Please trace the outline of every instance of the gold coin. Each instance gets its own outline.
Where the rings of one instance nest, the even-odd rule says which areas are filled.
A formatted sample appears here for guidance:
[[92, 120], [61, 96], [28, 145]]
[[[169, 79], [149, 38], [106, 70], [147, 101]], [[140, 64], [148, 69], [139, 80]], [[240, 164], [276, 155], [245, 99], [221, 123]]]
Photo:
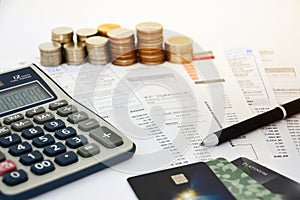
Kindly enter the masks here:
[[111, 30], [116, 28], [120, 28], [122, 27], [118, 24], [110, 23], [108, 24], [103, 24], [98, 26], [98, 31], [100, 34], [101, 35], [107, 37], [107, 33]]
[[168, 43], [170, 43], [170, 45], [179, 45], [188, 44], [192, 43], [191, 39], [187, 37], [183, 36], [174, 36], [176, 37], [172, 37], [167, 40]]

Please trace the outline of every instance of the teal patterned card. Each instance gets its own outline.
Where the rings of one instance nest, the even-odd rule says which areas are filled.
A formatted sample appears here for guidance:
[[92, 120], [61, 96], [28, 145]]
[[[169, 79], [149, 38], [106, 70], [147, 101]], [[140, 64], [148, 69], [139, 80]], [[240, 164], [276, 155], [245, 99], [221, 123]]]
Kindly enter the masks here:
[[223, 158], [218, 158], [218, 159], [207, 162], [207, 164], [210, 168], [227, 188], [232, 194], [236, 199], [247, 200], [261, 199], [268, 200], [280, 200], [280, 197], [275, 195], [266, 188], [253, 179], [234, 165]]

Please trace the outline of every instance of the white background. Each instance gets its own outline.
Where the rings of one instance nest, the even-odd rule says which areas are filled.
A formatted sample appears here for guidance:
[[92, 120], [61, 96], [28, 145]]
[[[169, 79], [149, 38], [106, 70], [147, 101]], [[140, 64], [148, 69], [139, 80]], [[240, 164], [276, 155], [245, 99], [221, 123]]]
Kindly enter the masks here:
[[[136, 0], [132, 1], [112, 0], [103, 1], [89, 0], [80, 1], [62, 0], [0, 0], [0, 66], [25, 61], [29, 61], [39, 56], [38, 45], [51, 40], [51, 29], [58, 26], [69, 26], [76, 30], [80, 28], [93, 27], [106, 23], [117, 23], [124, 27], [134, 29], [136, 24], [146, 21], [155, 21], [160, 23], [167, 29], [178, 32], [190, 37], [206, 50], [221, 48], [226, 49], [243, 47], [264, 50], [274, 50], [277, 65], [289, 65], [297, 67], [298, 72], [300, 68], [300, 0], [229, 0], [225, 1], [219, 0], [185, 0], [181, 1], [175, 0], [170, 1], [156, 0], [146, 1]], [[107, 169], [76, 182], [38, 197], [37, 199], [106, 199], [131, 199], [135, 197], [125, 179], [131, 175], [111, 169]]]

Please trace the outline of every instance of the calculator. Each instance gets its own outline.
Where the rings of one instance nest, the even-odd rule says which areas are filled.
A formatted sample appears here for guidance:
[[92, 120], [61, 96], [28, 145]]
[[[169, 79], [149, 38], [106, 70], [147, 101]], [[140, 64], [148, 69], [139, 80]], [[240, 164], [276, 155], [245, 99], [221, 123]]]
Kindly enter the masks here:
[[125, 160], [133, 156], [136, 148], [134, 143], [127, 137], [113, 126], [96, 114], [72, 98], [57, 84], [39, 68], [34, 63], [20, 68], [0, 74], [0, 199], [20, 199], [29, 198], [76, 180]]

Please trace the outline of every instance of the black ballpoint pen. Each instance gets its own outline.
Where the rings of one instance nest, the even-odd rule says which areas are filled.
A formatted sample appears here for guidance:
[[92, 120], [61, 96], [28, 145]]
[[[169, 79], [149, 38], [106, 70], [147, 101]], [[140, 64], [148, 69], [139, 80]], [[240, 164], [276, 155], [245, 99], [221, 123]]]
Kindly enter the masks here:
[[252, 131], [274, 122], [287, 118], [295, 114], [300, 113], [300, 98], [299, 98], [292, 101], [282, 105], [276, 107], [268, 111], [255, 116], [246, 120], [220, 130], [206, 136], [200, 145], [203, 146], [215, 146], [217, 145], [238, 137], [244, 134]]

